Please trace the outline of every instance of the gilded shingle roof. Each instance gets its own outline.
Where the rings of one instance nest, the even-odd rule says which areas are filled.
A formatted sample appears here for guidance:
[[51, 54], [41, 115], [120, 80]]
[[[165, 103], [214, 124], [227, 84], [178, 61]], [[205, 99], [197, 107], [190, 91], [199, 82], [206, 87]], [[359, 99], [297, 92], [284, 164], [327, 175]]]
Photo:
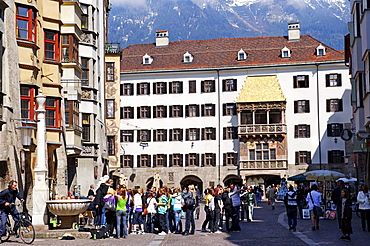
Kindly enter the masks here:
[[276, 76], [254, 76], [250, 77], [247, 77], [242, 88], [240, 93], [236, 101], [240, 103], [243, 102], [268, 102], [275, 101], [273, 102], [282, 101], [286, 101], [277, 78]]
[[[145, 72], [173, 70], [212, 69], [237, 68], [272, 65], [280, 65], [314, 63], [338, 61], [344, 61], [344, 56], [343, 51], [339, 51], [331, 48], [323, 44], [326, 49], [326, 56], [318, 57], [315, 53], [317, 47], [322, 43], [308, 35], [302, 35], [299, 41], [288, 41], [287, 36], [269, 37], [237, 38], [231, 38], [208, 40], [201, 40], [170, 42], [168, 46], [156, 47], [155, 43], [131, 45], [123, 49], [121, 67], [121, 72]], [[291, 58], [281, 58], [281, 51], [285, 46], [291, 50]], [[187, 51], [195, 57], [191, 63], [183, 63], [183, 56]], [[149, 65], [143, 65], [143, 57], [146, 53], [153, 58], [153, 62]], [[242, 61], [238, 61], [238, 53], [242, 48], [247, 54], [247, 59]]]

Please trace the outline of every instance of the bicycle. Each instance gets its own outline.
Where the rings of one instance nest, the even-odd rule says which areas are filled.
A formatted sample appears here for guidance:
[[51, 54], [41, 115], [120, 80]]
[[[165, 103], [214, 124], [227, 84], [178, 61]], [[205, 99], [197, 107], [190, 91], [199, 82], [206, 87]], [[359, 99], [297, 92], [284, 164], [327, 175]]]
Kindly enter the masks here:
[[[20, 212], [19, 214], [19, 218], [18, 222], [15, 222], [14, 225], [13, 230], [12, 227], [11, 222], [9, 214], [7, 215], [6, 230], [5, 236], [3, 237], [3, 241], [8, 241], [11, 235], [15, 236], [16, 238], [20, 237], [23, 242], [27, 244], [31, 244], [34, 242], [35, 238], [35, 231], [33, 226], [29, 215], [25, 212]], [[22, 204], [11, 204], [11, 206], [19, 206]]]

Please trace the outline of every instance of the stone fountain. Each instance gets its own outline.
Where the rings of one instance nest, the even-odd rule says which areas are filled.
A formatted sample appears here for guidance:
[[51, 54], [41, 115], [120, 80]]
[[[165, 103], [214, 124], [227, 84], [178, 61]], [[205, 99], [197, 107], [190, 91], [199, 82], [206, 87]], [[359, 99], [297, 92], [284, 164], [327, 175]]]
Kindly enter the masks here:
[[73, 223], [78, 221], [78, 215], [86, 211], [91, 201], [87, 199], [71, 199], [69, 200], [54, 200], [46, 201], [49, 210], [52, 214], [57, 215], [62, 217], [61, 220], [62, 221], [61, 228], [72, 228]]

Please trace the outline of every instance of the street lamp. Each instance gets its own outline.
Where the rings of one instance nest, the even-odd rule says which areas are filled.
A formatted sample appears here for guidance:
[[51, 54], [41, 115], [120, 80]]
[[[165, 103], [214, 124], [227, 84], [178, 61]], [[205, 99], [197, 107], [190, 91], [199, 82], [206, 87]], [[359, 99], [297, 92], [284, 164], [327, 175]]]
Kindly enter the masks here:
[[31, 139], [32, 131], [37, 128], [30, 126], [22, 126], [17, 128], [18, 130], [19, 128], [21, 132], [21, 136], [23, 148], [29, 148], [31, 145]]
[[347, 165], [349, 164], [349, 158], [350, 156], [349, 155], [345, 155], [344, 157], [343, 155], [344, 160], [344, 164]]

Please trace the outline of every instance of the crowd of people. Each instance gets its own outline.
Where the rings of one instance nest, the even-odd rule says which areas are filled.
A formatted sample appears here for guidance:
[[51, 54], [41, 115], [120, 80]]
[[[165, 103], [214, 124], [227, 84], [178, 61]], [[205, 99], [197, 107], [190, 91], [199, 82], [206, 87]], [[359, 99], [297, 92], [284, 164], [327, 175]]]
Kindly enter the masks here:
[[[202, 198], [205, 202], [204, 210], [206, 215], [201, 230], [202, 232], [219, 233], [226, 231], [241, 232], [239, 221], [253, 222], [253, 212], [254, 208], [261, 199], [263, 192], [261, 187], [253, 187], [240, 186], [232, 184], [228, 187], [221, 186], [206, 188], [202, 193], [196, 186], [192, 185], [181, 188], [172, 188], [164, 187], [160, 188], [152, 187], [145, 191], [141, 188], [135, 189], [127, 189], [124, 185], [119, 185], [113, 188], [113, 180], [109, 179], [101, 184], [94, 195], [93, 186], [89, 191], [89, 196], [92, 200], [93, 206], [89, 208], [94, 210], [95, 226], [99, 228], [105, 228], [110, 237], [125, 238], [130, 234], [158, 233], [158, 235], [165, 235], [169, 233], [181, 234], [185, 236], [195, 234], [195, 220], [199, 218], [200, 208], [199, 203]], [[183, 225], [182, 218], [185, 218], [185, 225]]]

